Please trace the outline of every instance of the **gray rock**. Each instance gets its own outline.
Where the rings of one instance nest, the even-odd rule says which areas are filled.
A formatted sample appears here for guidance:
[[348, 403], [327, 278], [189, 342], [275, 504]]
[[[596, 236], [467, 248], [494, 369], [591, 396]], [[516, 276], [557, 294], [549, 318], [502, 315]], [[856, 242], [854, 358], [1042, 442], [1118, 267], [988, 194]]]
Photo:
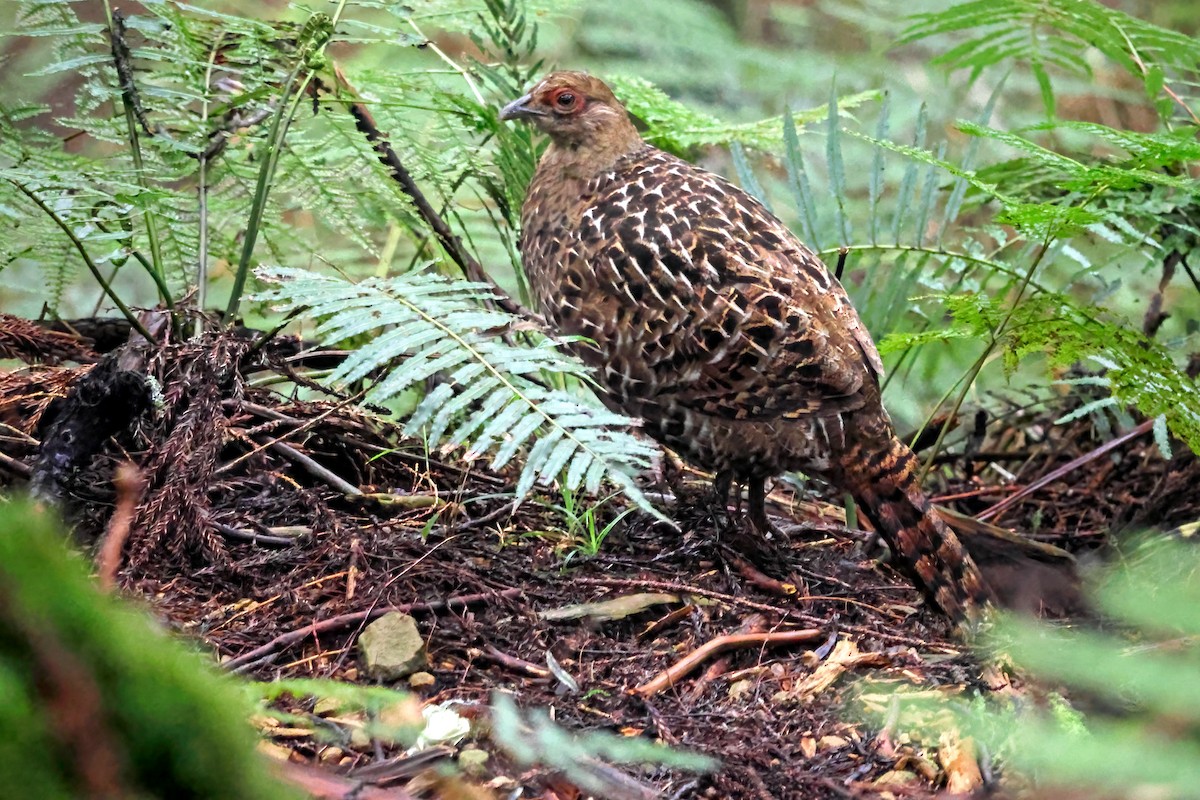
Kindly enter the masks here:
[[417, 628], [415, 621], [411, 616], [397, 612], [390, 612], [368, 625], [359, 638], [357, 644], [361, 666], [366, 676], [371, 679], [381, 681], [396, 681], [423, 669], [429, 664], [423, 638]]

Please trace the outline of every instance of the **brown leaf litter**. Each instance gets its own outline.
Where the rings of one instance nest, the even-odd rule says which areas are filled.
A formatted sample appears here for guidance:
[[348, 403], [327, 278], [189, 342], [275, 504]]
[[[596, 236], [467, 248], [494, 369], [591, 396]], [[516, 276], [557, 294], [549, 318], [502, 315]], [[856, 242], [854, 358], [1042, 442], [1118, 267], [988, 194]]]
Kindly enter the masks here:
[[[411, 689], [427, 707], [452, 700], [472, 719], [485, 720], [493, 691], [511, 692], [523, 708], [552, 708], [557, 722], [570, 730], [608, 730], [714, 755], [722, 767], [708, 776], [621, 767], [627, 791], [677, 798], [932, 797], [978, 790], [990, 772], [971, 741], [898, 741], [886, 724], [876, 729], [847, 709], [856, 678], [912, 683], [936, 691], [990, 690], [978, 663], [956, 643], [906, 580], [873, 560], [868, 535], [844, 528], [832, 506], [776, 489], [776, 507], [793, 509], [788, 541], [772, 544], [771, 560], [731, 555], [755, 549], [735, 531], [718, 531], [688, 481], [674, 486], [677, 531], [641, 513], [625, 517], [595, 557], [584, 557], [563, 530], [551, 489], [512, 509], [513, 472], [496, 474], [403, 437], [398, 425], [339, 396], [279, 392], [259, 378], [293, 373], [267, 346], [256, 351], [245, 337], [208, 333], [199, 340], [161, 346], [144, 365], [162, 391], [159, 406], [107, 440], [70, 474], [63, 501], [83, 545], [128, 531], [123, 548], [100, 550], [99, 571], [151, 605], [172, 627], [203, 642], [226, 667], [261, 679], [311, 677], [359, 680], [353, 645], [366, 623], [394, 609], [416, 616], [428, 650], [430, 675]], [[350, 733], [353, 726], [319, 717], [310, 700], [291, 709], [314, 723], [268, 737], [294, 780], [313, 787], [377, 763], [391, 772], [367, 788], [378, 797], [504, 797], [523, 786], [527, 797], [585, 797], [555, 771], [519, 766], [480, 734], [420, 758]], [[1102, 549], [1114, 525], [1172, 524], [1200, 516], [1197, 461], [1181, 447], [1168, 462], [1143, 438], [1102, 459], [1096, 459], [1007, 508], [1003, 521], [1042, 541], [1078, 552]], [[945, 462], [934, 484], [954, 511], [975, 515], [1009, 492], [1096, 448], [1103, 438], [1086, 418], [1054, 427], [1062, 408], [1013, 414], [988, 430], [981, 448]], [[48, 354], [82, 358], [89, 350], [8, 320], [7, 355], [41, 363], [0, 373], [0, 477], [18, 487], [30, 477], [47, 411], [90, 366], [51, 366]], [[450, 779], [435, 767], [467, 749], [485, 749], [483, 764]], [[113, 487], [118, 466], [136, 464], [142, 483]], [[312, 734], [317, 724], [345, 735], [337, 744]], [[619, 511], [611, 502], [598, 509], [603, 522]]]

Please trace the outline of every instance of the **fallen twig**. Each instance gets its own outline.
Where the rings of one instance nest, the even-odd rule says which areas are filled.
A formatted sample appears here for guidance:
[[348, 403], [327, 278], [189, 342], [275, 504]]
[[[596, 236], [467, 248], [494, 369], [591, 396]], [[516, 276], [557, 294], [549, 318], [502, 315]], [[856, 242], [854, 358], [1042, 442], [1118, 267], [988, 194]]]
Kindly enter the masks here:
[[[361, 399], [366, 391], [362, 391], [351, 397], [346, 398], [306, 420], [295, 420], [297, 427], [280, 436], [264, 442], [257, 442], [257, 446], [218, 468], [213, 475], [218, 475], [230, 470], [235, 466], [265, 449], [275, 449], [286, 457], [290, 458], [289, 452], [273, 447], [286, 439], [308, 430], [323, 420]], [[307, 460], [319, 470], [314, 472], [309, 464], [302, 461], [296, 461], [320, 479], [328, 481], [327, 476], [320, 473], [325, 470], [310, 459]], [[357, 487], [351, 487], [352, 491], [346, 491], [337, 481], [349, 486], [351, 485], [334, 475], [335, 480], [331, 485], [349, 495], [361, 494]], [[280, 413], [272, 417], [279, 421], [293, 421]], [[227, 401], [222, 402], [223, 407], [230, 408], [235, 406]], [[292, 448], [288, 448], [294, 454], [301, 455]]]
[[4, 453], [0, 453], [0, 467], [23, 479], [28, 480], [32, 474], [32, 468], [23, 462]]
[[240, 529], [224, 524], [217, 523], [214, 528], [225, 538], [236, 541], [242, 541], [265, 547], [292, 547], [299, 543], [301, 537], [283, 535], [265, 534], [250, 530]]
[[320, 800], [414, 800], [413, 795], [399, 788], [386, 788], [369, 785], [361, 780], [335, 775], [315, 767], [304, 764], [286, 762], [278, 764], [276, 768], [281, 779], [304, 792], [306, 796]]
[[1184, 256], [1177, 250], [1172, 250], [1163, 260], [1161, 277], [1156, 290], [1149, 300], [1143, 321], [1143, 334], [1148, 338], [1154, 338], [1161, 326], [1170, 315], [1164, 308], [1164, 296], [1167, 288], [1174, 276], [1177, 265], [1184, 261]]
[[[730, 654], [723, 654], [718, 658], [714, 659], [709, 665], [691, 685], [686, 695], [688, 704], [693, 704], [703, 695], [710, 683], [729, 671], [731, 659]], [[731, 636], [740, 636], [765, 633], [764, 626], [765, 620], [761, 614], [756, 613], [748, 616]]]
[[727, 635], [711, 640], [684, 657], [650, 681], [631, 690], [630, 693], [643, 697], [650, 697], [674, 685], [707, 660], [718, 654], [731, 650], [753, 647], [770, 647], [807, 642], [822, 638], [825, 634], [819, 629], [802, 629], [804, 630]]
[[315, 636], [366, 622], [391, 612], [412, 613], [420, 611], [429, 612], [475, 604], [499, 597], [508, 598], [520, 595], [523, 590], [519, 588], [510, 588], [500, 591], [456, 596], [441, 600], [377, 607], [364, 611], [335, 616], [277, 636], [263, 645], [224, 663], [225, 668], [231, 671], [238, 671], [267, 656], [271, 655], [311, 636]]
[[546, 668], [503, 652], [491, 645], [487, 645], [482, 651], [478, 651], [478, 655], [511, 670], [539, 679], [547, 679], [551, 677], [551, 672]]
[[768, 576], [748, 561], [735, 554], [730, 550], [726, 550], [724, 556], [740, 575], [751, 584], [771, 594], [782, 597], [792, 597], [797, 595], [798, 589], [794, 584], [784, 582]]
[[647, 580], [620, 578], [575, 576], [572, 580], [582, 585], [592, 585], [608, 587], [623, 587], [636, 588], [709, 598], [749, 609], [770, 613], [782, 618], [798, 614], [795, 610], [760, 603], [737, 596], [671, 581]]
[[930, 501], [936, 504], [942, 504], [953, 501], [980, 497], [992, 494], [1009, 494], [1020, 491], [1019, 487], [1013, 486], [998, 486], [986, 486], [972, 490], [951, 494], [934, 496], [930, 498]]
[[[482, 481], [501, 489], [509, 485], [504, 479], [470, 468], [434, 459], [425, 453], [411, 453], [391, 447], [384, 447], [376, 443], [345, 433], [334, 433], [336, 440], [373, 455], [384, 455], [428, 468], [433, 467], [462, 476], [470, 475], [474, 480]], [[248, 412], [265, 419], [276, 420], [297, 426], [311, 427], [306, 420], [285, 414], [275, 409], [247, 401], [224, 400], [224, 407]], [[336, 426], [344, 427], [348, 430], [370, 436], [371, 431], [358, 420], [342, 416], [335, 419]], [[510, 505], [504, 505], [499, 512], [511, 511]], [[471, 524], [479, 524], [478, 519]]]
[[[813, 625], [825, 624], [827, 620], [793, 608], [784, 608], [754, 601], [745, 598], [672, 581], [599, 577], [591, 578], [577, 575], [571, 579], [578, 584], [669, 592], [713, 599], [736, 606], [774, 614], [780, 619], [793, 619]], [[911, 636], [905, 636], [881, 629], [860, 625], [841, 623], [838, 628], [844, 632], [870, 636], [878, 640], [947, 654], [959, 654], [959, 650], [951, 645]], [[794, 596], [795, 601], [806, 601], [817, 598]], [[846, 598], [833, 598], [841, 602], [846, 602]]]
[[1098, 458], [1151, 431], [1154, 424], [1154, 419], [1145, 421], [1126, 433], [1052, 471], [1013, 494], [1003, 499], [976, 516], [977, 520], [984, 521], [997, 517], [1004, 511], [1045, 486], [1058, 480], [1081, 466]]
[[305, 470], [314, 477], [325, 482], [334, 489], [348, 496], [356, 497], [363, 495], [362, 490], [342, 478], [320, 464], [310, 457], [300, 452], [290, 445], [277, 439], [265, 444], [271, 449]]

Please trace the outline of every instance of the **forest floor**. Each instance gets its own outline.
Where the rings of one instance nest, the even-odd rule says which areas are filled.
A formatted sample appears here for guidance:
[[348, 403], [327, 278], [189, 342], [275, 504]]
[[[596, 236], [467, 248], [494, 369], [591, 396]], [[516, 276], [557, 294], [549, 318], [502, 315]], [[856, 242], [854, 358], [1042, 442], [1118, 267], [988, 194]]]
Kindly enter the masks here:
[[[134, 522], [119, 572], [119, 582], [173, 628], [203, 643], [226, 668], [260, 679], [318, 678], [367, 683], [355, 645], [367, 623], [397, 608], [415, 617], [429, 660], [411, 689], [426, 706], [444, 705], [475, 721], [467, 739], [411, 755], [400, 745], [353, 736], [354, 720], [322, 717], [310, 700], [288, 705], [310, 724], [262, 723], [269, 753], [388, 788], [388, 797], [584, 798], [568, 772], [518, 761], [511, 750], [487, 735], [488, 709], [495, 692], [508, 692], [523, 709], [551, 709], [556, 723], [571, 731], [604, 730], [714, 756], [720, 767], [702, 776], [664, 768], [592, 766], [609, 797], [734, 798], [928, 797], [981, 788], [997, 777], [969, 742], [924, 741], [887, 720], [887, 690], [905, 684], [950, 695], [1016, 690], [1002, 671], [982, 664], [959, 643], [907, 580], [883, 563], [869, 533], [846, 528], [840, 507], [779, 482], [771, 508], [786, 537], [768, 546], [713, 516], [701, 476], [674, 474], [659, 504], [678, 529], [637, 511], [619, 520], [595, 554], [587, 554], [585, 524], [571, 531], [561, 494], [543, 489], [513, 509], [514, 476], [426, 450], [383, 416], [363, 412], [343, 398], [293, 400], [246, 376], [296, 376], [291, 361], [228, 337], [162, 348], [138, 366], [158, 379], [163, 396], [154, 413], [102, 443], [60, 487], [82, 538], [94, 542], [109, 527], [114, 506], [130, 505]], [[1082, 400], [1064, 398], [1061, 406], [1025, 410], [1002, 401], [966, 424], [977, 434], [965, 454], [943, 457], [928, 484], [938, 504], [974, 516], [1080, 457], [1083, 462], [990, 518], [1039, 542], [1088, 558], [1102, 557], [1115, 534], [1147, 525], [1163, 527], [1200, 517], [1200, 465], [1182, 446], [1166, 461], [1147, 432], [1090, 459], [1115, 434], [1098, 432], [1090, 417], [1051, 424]], [[0, 443], [4, 483], [23, 484], [38, 467], [36, 448], [69, 387], [91, 367], [35, 366], [0, 373], [0, 421], [11, 427]], [[1075, 602], [1054, 587], [1066, 562], [1044, 551], [1049, 578], [1014, 569], [1005, 547], [968, 524], [963, 538], [1016, 604]], [[16, 354], [53, 355], [65, 343], [23, 330]], [[141, 488], [118, 493], [111, 477], [122, 460], [140, 465]], [[487, 751], [487, 760], [449, 778], [442, 768], [467, 747]], [[599, 528], [623, 506], [618, 499], [596, 506]], [[663, 671], [692, 655], [698, 667], [667, 679]]]

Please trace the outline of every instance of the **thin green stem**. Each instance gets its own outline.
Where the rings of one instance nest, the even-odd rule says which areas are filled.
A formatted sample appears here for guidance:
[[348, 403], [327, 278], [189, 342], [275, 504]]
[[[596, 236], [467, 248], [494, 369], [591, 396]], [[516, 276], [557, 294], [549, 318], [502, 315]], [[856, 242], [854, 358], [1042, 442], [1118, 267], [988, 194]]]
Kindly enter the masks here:
[[[209, 233], [208, 204], [208, 170], [207, 141], [203, 141], [200, 151], [198, 169], [198, 202], [199, 210], [198, 233], [199, 237], [197, 270], [196, 275], [196, 307], [201, 312], [197, 317], [195, 334], [199, 335], [202, 331], [204, 320], [203, 314], [207, 300]], [[206, 63], [201, 111], [201, 131], [207, 135], [208, 127], [211, 80], [216, 57], [224, 39], [223, 32], [216, 37]]]
[[1000, 342], [1000, 338], [1016, 311], [1025, 292], [1033, 282], [1033, 277], [1049, 249], [1053, 234], [1048, 234], [1018, 286], [1017, 292], [1001, 320], [992, 331], [984, 349], [968, 371], [959, 382], [960, 389], [953, 405], [943, 424], [918, 477], [918, 481], [923, 481], [932, 467], [945, 439], [975, 380]]
[[[327, 39], [313, 51], [308, 50], [312, 42], [302, 42], [296, 65], [286, 79], [267, 139], [267, 155], [262, 160], [234, 282], [222, 321], [226, 325], [231, 324], [237, 312], [249, 272], [252, 257], [265, 211], [267, 199], [289, 127], [316, 72], [309, 66], [313, 59], [320, 54], [328, 43]], [[346, 0], [341, 0], [329, 24], [329, 30], [333, 32], [346, 4]], [[299, 78], [299, 87], [295, 88]]]
[[[954, 259], [988, 268], [1011, 277], [1026, 280], [1027, 276], [999, 262], [965, 253], [929, 247], [888, 244], [864, 244], [862, 245], [848, 245], [845, 249], [850, 252], [890, 252], [922, 254]], [[842, 247], [820, 249], [817, 254], [824, 260], [839, 253]], [[1029, 281], [1028, 285], [1041, 292], [1050, 293], [1050, 289], [1036, 282]]]
[[[268, 134], [266, 157], [262, 159], [237, 269], [235, 273], [233, 285], [223, 318], [224, 325], [231, 324], [238, 310], [250, 268], [250, 264], [264, 214], [274, 172], [287, 127], [283, 120], [297, 107], [287, 103], [297, 78], [304, 69], [304, 64], [301, 60], [288, 76]], [[306, 88], [311, 76], [311, 72], [303, 81], [302, 89]]]
[[930, 454], [923, 464], [918, 477], [918, 482], [923, 482], [941, 449], [946, 437], [953, 426], [957, 414], [975, 380], [993, 351], [995, 344], [994, 339], [986, 347], [969, 369], [944, 394], [931, 414], [918, 430], [917, 438], [923, 433], [929, 422], [950, 396], [961, 387], [952, 409], [939, 429], [938, 435], [930, 449]]
[[[1161, 91], [1165, 92], [1171, 99], [1186, 112], [1193, 124], [1200, 125], [1200, 116], [1189, 106], [1183, 98], [1178, 95], [1164, 79], [1162, 83]], [[1134, 62], [1142, 73], [1143, 82], [1147, 77], [1149, 72], [1135, 45], [1122, 26], [1116, 26], [1124, 41]], [[1163, 121], [1166, 128], [1171, 129], [1170, 119], [1164, 117]]]

